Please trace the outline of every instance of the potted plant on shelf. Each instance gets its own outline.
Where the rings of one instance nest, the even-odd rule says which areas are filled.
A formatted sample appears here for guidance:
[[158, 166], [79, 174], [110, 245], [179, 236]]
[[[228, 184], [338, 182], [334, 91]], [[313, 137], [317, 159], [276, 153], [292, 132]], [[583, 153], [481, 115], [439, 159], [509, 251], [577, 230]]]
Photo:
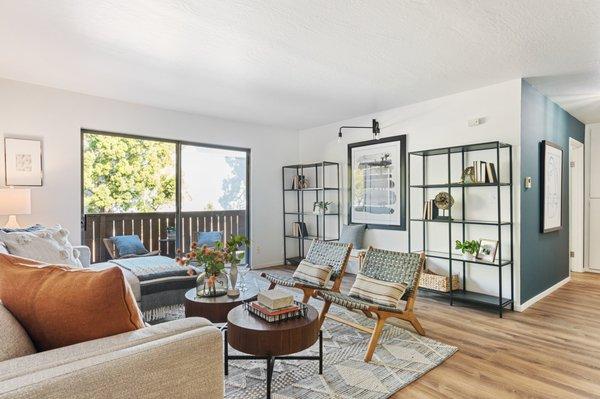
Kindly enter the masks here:
[[316, 215], [324, 215], [327, 211], [332, 203], [333, 202], [325, 201], [315, 201], [313, 205], [313, 213]]
[[461, 251], [464, 257], [468, 259], [474, 259], [479, 249], [480, 243], [476, 240], [466, 240], [464, 241], [456, 240], [455, 248]]

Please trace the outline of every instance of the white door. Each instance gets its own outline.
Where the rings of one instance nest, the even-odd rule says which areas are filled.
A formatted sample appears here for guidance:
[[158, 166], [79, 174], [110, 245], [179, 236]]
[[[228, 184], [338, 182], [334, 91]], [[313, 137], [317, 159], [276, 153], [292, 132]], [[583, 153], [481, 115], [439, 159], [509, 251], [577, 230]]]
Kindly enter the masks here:
[[569, 208], [570, 216], [569, 214], [570, 270], [576, 272], [583, 272], [584, 258], [584, 147], [582, 143], [570, 138], [569, 153]]

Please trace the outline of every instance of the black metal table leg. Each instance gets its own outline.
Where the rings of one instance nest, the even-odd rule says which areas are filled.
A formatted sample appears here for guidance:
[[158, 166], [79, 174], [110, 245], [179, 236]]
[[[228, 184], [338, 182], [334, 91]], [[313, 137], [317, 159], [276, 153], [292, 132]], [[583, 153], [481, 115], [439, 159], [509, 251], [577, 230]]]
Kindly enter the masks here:
[[274, 367], [274, 363], [276, 358], [274, 357], [269, 356], [267, 359], [267, 399], [271, 399], [271, 388], [273, 371]]
[[323, 341], [322, 330], [320, 330], [319, 333], [319, 374], [322, 375], [323, 373]]

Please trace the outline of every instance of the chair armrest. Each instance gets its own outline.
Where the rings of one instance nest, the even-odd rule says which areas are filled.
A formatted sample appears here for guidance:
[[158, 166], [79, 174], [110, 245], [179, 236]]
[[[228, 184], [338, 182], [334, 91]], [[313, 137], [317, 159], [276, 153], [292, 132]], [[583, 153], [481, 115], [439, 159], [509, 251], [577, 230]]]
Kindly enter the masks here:
[[83, 268], [88, 268], [90, 266], [91, 262], [91, 252], [89, 246], [85, 246], [81, 245], [83, 246], [73, 246], [73, 249], [79, 251], [80, 254], [79, 259], [82, 264]]
[[[145, 397], [164, 397], [222, 399], [224, 394], [222, 344], [221, 332], [204, 319], [193, 318], [179, 320], [131, 332], [15, 359], [0, 363], [0, 399], [64, 397], [79, 399], [97, 397], [126, 398]], [[200, 364], [204, 364], [201, 384], [193, 373]]]

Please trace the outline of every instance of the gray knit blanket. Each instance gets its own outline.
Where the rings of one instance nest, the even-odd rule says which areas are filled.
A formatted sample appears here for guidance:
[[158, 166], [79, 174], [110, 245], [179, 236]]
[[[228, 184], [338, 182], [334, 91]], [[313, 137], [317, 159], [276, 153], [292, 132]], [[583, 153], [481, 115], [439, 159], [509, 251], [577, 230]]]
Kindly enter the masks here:
[[109, 262], [128, 270], [136, 276], [140, 281], [144, 281], [167, 277], [180, 276], [187, 276], [187, 268], [179, 265], [171, 258], [163, 256], [148, 256], [146, 257], [119, 259], [110, 260]]

